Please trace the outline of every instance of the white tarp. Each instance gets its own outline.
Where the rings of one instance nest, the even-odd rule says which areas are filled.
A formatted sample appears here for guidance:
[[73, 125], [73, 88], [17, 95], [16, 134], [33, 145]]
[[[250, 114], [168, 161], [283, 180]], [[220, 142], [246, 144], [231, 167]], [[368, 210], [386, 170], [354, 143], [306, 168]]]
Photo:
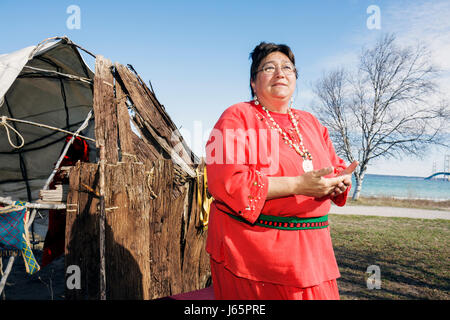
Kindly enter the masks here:
[[[0, 116], [30, 121], [74, 132], [83, 122], [92, 106], [93, 100], [93, 85], [87, 82], [69, 78], [60, 74], [66, 74], [93, 80], [94, 75], [82, 58], [77, 48], [69, 41], [63, 39], [57, 42], [49, 42], [39, 46], [32, 46], [7, 54], [0, 55]], [[22, 148], [16, 149], [11, 146], [8, 140], [5, 128], [0, 125], [0, 196], [20, 200], [30, 201], [38, 199], [38, 192], [43, 186], [58, 159], [64, 145], [66, 134], [31, 125], [8, 121], [24, 138], [25, 143]], [[93, 137], [93, 123], [80, 134], [86, 136]], [[12, 140], [16, 145], [20, 145], [21, 140], [10, 130]], [[55, 72], [45, 72], [41, 70], [57, 71]]]
[[10, 54], [4, 54], [0, 55], [0, 101], [3, 101], [4, 96], [29, 59], [30, 55], [35, 48], [35, 46], [31, 46], [17, 51]]

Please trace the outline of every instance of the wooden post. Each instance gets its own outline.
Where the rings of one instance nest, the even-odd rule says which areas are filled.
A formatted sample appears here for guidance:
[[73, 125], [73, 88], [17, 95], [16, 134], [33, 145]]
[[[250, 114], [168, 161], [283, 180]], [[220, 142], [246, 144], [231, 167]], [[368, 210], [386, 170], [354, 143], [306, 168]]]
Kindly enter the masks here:
[[105, 254], [106, 250], [105, 235], [105, 225], [106, 221], [105, 204], [105, 170], [106, 160], [104, 142], [103, 140], [99, 140], [100, 157], [99, 164], [99, 215], [100, 213], [99, 222], [99, 242], [100, 270], [100, 300], [106, 300], [106, 267]]

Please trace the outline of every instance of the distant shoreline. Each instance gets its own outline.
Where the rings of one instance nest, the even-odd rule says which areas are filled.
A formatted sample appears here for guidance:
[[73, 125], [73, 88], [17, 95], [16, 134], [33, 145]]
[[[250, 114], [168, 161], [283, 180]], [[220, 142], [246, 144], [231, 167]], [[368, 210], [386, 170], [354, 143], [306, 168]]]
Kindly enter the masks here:
[[378, 206], [391, 207], [412, 208], [421, 209], [450, 211], [450, 199], [439, 200], [421, 199], [416, 199], [393, 197], [368, 197], [362, 196], [356, 201], [351, 200], [351, 195], [349, 194], [347, 201], [347, 205], [354, 206]]
[[[431, 174], [427, 176], [407, 176], [403, 175], [387, 174], [382, 174], [366, 173], [366, 176], [379, 176], [394, 177], [411, 178], [415, 178], [424, 179], [430, 176]], [[446, 179], [440, 178], [438, 178], [434, 180], [437, 180], [450, 181]]]
[[[415, 198], [396, 196], [387, 196], [382, 195], [378, 196], [360, 196], [360, 198], [369, 199], [377, 199], [389, 201], [389, 200], [408, 201], [426, 201], [436, 203], [445, 202], [450, 201], [450, 197], [449, 199], [430, 198], [426, 198], [414, 197]], [[348, 198], [350, 199], [352, 198], [352, 194], [349, 194]]]

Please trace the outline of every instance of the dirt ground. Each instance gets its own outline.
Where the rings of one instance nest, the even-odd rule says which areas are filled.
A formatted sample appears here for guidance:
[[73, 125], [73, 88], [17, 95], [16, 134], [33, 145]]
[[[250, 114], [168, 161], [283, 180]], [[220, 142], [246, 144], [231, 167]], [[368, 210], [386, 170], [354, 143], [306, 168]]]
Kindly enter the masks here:
[[[43, 268], [38, 272], [31, 276], [26, 273], [23, 259], [21, 256], [17, 256], [15, 260], [10, 274], [7, 280], [3, 295], [0, 299], [11, 300], [63, 300], [64, 298], [65, 285], [64, 281], [65, 277], [64, 266], [64, 256], [62, 256]], [[42, 250], [33, 250], [36, 260], [40, 261], [42, 254]], [[3, 266], [6, 267], [9, 257], [3, 257]]]
[[[2, 294], [0, 300], [63, 300], [65, 288], [65, 268], [64, 255], [58, 258], [33, 275], [26, 274], [25, 265], [22, 256], [16, 256], [11, 272], [7, 279], [6, 285]], [[34, 228], [35, 240], [42, 242], [36, 244], [33, 253], [39, 264], [41, 260], [43, 243], [48, 225], [48, 217], [44, 212], [41, 217], [36, 217]], [[3, 261], [3, 269], [5, 269], [9, 259], [8, 256], [1, 257]]]

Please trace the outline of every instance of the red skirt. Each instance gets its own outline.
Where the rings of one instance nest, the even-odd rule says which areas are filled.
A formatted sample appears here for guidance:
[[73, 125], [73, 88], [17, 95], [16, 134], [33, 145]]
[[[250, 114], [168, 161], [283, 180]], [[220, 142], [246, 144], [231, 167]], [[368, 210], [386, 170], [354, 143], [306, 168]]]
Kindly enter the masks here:
[[236, 276], [232, 273], [222, 264], [210, 258], [211, 266], [211, 270], [215, 299], [220, 300], [340, 300], [336, 279], [326, 281], [316, 286], [304, 288], [295, 287], [259, 281], [252, 280]]

